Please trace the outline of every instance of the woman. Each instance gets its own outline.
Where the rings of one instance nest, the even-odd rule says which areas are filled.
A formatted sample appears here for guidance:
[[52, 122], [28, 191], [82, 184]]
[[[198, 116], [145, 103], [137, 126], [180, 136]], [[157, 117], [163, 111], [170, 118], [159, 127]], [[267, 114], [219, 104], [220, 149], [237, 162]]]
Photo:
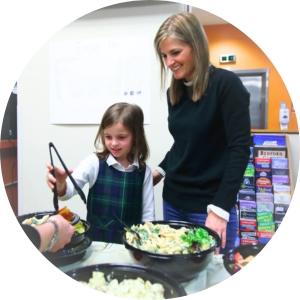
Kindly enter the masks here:
[[174, 140], [173, 145], [157, 168], [152, 172], [154, 186], [164, 177], [163, 198], [163, 207], [164, 219], [171, 220], [182, 220], [196, 223], [207, 226], [217, 232], [221, 238], [221, 248], [215, 252], [225, 253], [229, 249], [234, 247], [238, 226], [237, 214], [235, 206], [238, 192], [250, 155], [250, 131], [249, 100], [250, 96], [237, 75], [232, 72], [210, 65], [209, 48], [205, 33], [196, 16], [188, 12], [183, 12], [172, 16], [165, 21], [158, 30], [154, 41], [155, 49], [161, 65], [161, 82], [163, 90], [166, 77], [167, 67], [173, 74], [167, 93], [169, 130]]

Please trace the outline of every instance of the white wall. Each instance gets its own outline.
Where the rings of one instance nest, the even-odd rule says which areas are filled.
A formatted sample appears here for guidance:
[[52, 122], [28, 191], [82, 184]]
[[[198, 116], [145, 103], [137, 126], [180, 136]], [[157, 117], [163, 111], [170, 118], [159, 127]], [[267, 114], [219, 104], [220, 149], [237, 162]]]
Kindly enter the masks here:
[[[56, 34], [36, 52], [18, 79], [18, 138], [19, 154], [18, 159], [19, 171], [19, 215], [31, 212], [46, 210], [53, 210], [53, 196], [45, 181], [46, 169], [45, 165], [50, 159], [48, 146], [49, 142], [53, 142], [68, 168], [75, 168], [79, 161], [94, 151], [94, 139], [98, 129], [98, 125], [51, 125], [49, 121], [49, 45], [51, 41], [106, 37], [109, 30], [114, 34], [128, 34], [126, 29], [130, 28], [130, 35], [150, 34], [152, 42], [161, 23], [171, 14], [184, 10], [183, 4], [173, 3], [156, 3], [150, 4], [147, 0], [147, 3], [127, 3], [95, 11], [71, 23]], [[170, 148], [172, 141], [167, 129], [167, 106], [165, 98], [165, 94], [161, 95], [158, 62], [153, 48], [152, 54], [149, 58], [153, 67], [153, 74], [151, 82], [151, 123], [145, 126], [146, 133], [151, 151], [148, 163], [151, 168], [155, 168], [158, 163], [162, 160], [166, 152]], [[82, 218], [86, 218], [86, 209], [81, 197], [77, 196], [65, 203], [70, 209], [80, 214]], [[156, 211], [157, 219], [162, 219], [161, 208], [161, 198], [162, 182], [155, 187]], [[58, 165], [59, 160], [53, 150], [54, 163]], [[87, 196], [88, 187], [86, 186], [84, 191]], [[103, 116], [99, 114], [99, 122]], [[60, 207], [64, 206], [60, 202]]]

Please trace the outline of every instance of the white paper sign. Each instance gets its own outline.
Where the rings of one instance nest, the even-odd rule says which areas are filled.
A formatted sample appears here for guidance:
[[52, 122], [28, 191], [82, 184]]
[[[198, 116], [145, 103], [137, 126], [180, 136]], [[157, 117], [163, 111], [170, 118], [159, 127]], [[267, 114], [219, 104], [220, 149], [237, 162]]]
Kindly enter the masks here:
[[99, 124], [105, 110], [114, 103], [119, 102], [125, 102], [134, 103], [140, 106], [143, 110], [146, 124], [150, 124], [150, 93], [151, 77], [150, 52], [152, 48], [151, 39], [140, 36], [128, 37], [80, 40], [70, 41], [56, 41], [50, 43], [50, 51], [49, 55], [50, 61], [49, 69], [50, 87], [50, 122], [53, 124]]

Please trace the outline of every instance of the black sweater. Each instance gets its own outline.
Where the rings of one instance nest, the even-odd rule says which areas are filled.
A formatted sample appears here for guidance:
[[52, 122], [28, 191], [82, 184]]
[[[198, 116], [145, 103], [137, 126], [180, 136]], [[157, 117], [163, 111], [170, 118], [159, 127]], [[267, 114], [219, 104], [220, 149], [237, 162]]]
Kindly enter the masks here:
[[250, 95], [243, 85], [239, 77], [233, 72], [211, 66], [209, 86], [205, 94], [198, 102], [194, 102], [189, 98], [186, 90], [179, 104], [172, 106], [169, 99], [169, 91], [167, 92], [168, 104], [168, 118], [169, 130], [174, 139], [174, 143], [159, 166], [166, 172], [163, 190], [163, 199], [173, 205], [186, 211], [201, 213], [207, 213], [207, 205], [213, 204], [229, 212], [236, 202], [238, 192], [249, 158], [250, 153], [251, 131], [249, 109], [249, 103]]

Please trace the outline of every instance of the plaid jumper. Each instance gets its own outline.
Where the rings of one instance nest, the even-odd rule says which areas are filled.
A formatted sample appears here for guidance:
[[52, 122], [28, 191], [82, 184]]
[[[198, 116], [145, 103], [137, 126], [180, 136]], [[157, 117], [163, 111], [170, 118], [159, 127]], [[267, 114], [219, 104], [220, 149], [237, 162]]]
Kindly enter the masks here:
[[112, 166], [108, 166], [105, 160], [99, 158], [99, 172], [95, 183], [91, 189], [89, 190], [87, 202], [87, 220], [91, 225], [88, 233], [92, 240], [97, 241], [102, 241], [110, 243], [122, 243], [121, 237], [125, 227], [114, 217], [114, 213], [122, 220], [130, 226], [132, 225], [141, 223], [142, 213], [142, 199], [143, 185], [145, 173], [145, 168], [142, 170], [137, 170], [130, 172], [124, 172], [117, 170]]

